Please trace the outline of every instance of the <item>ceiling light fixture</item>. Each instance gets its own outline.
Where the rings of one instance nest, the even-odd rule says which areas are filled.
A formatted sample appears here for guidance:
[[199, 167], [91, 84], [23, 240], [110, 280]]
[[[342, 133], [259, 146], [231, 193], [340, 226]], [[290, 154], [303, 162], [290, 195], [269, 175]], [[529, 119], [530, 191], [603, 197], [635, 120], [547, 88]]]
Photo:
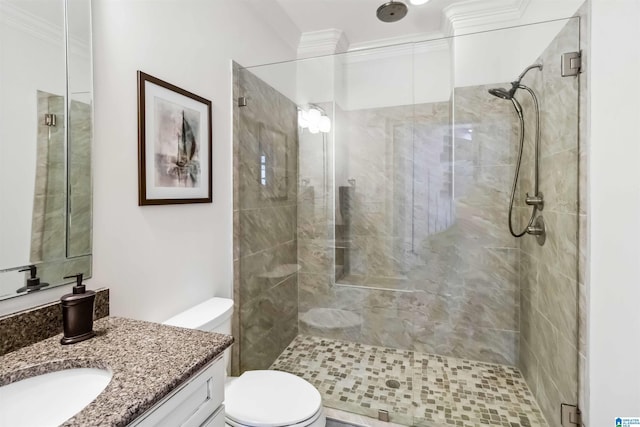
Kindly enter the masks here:
[[320, 107], [312, 105], [306, 109], [300, 108], [298, 110], [298, 124], [301, 129], [307, 128], [311, 134], [316, 134], [320, 132], [327, 133], [331, 131], [331, 120]]
[[387, 23], [397, 22], [406, 16], [408, 8], [404, 2], [395, 0], [390, 0], [379, 7], [376, 12], [376, 15], [380, 21]]
[[428, 2], [430, 0], [410, 0], [410, 3], [415, 6], [422, 5]]

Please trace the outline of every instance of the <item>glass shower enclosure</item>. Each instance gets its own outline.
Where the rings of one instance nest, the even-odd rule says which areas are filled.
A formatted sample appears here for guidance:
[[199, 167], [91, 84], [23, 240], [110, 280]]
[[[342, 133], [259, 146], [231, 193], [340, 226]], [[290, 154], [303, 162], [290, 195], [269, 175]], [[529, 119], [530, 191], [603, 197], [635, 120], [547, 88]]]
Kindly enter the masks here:
[[[302, 376], [320, 389], [325, 406], [374, 417], [389, 415], [390, 421], [408, 425], [474, 425], [481, 420], [492, 425], [558, 425], [561, 403], [578, 403], [578, 226], [579, 198], [578, 157], [579, 77], [561, 77], [561, 53], [579, 51], [579, 19], [570, 19], [267, 65], [234, 68], [234, 180], [235, 337], [234, 374], [251, 369], [281, 369]], [[515, 239], [509, 231], [509, 205], [516, 168], [520, 171], [513, 199], [512, 220], [516, 229], [526, 228], [532, 208], [525, 199], [534, 192], [535, 136], [539, 128], [539, 187], [545, 202], [535, 214], [544, 218], [547, 239], [542, 246], [532, 234]], [[524, 122], [511, 98], [492, 96], [489, 89], [512, 89]], [[542, 65], [528, 72], [516, 88], [512, 84], [524, 69], [534, 64]], [[529, 90], [536, 94], [541, 112], [537, 118]]]

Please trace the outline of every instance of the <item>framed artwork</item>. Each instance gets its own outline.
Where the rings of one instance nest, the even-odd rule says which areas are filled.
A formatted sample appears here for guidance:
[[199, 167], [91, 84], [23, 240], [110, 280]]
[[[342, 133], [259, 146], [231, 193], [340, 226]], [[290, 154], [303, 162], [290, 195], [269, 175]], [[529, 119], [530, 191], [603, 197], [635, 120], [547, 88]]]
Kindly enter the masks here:
[[211, 101], [142, 72], [138, 70], [138, 156], [139, 206], [196, 203], [212, 203], [212, 144]]

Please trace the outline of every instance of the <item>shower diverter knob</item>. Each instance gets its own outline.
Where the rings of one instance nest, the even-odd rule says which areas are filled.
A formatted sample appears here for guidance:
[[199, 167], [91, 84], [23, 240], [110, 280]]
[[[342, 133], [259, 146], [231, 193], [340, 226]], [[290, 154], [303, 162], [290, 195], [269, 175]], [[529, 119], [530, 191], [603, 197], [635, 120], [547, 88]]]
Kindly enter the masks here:
[[530, 196], [527, 192], [526, 196], [525, 203], [530, 206], [535, 206], [538, 210], [542, 211], [544, 207], [544, 200], [542, 192], [540, 192], [536, 195], [534, 196]]

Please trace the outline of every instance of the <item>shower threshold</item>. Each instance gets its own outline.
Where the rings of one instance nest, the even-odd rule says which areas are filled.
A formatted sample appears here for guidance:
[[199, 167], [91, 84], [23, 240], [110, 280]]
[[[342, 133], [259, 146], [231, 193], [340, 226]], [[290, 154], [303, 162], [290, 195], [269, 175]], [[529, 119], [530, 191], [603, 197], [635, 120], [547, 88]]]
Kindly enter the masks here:
[[294, 339], [273, 364], [270, 368], [295, 374], [307, 380], [320, 391], [325, 406], [377, 419], [380, 410], [389, 412], [391, 423], [429, 427], [448, 425], [468, 427], [483, 426], [534, 427], [548, 427], [533, 396], [519, 370], [510, 366], [471, 361], [457, 358], [309, 336], [300, 335]]

